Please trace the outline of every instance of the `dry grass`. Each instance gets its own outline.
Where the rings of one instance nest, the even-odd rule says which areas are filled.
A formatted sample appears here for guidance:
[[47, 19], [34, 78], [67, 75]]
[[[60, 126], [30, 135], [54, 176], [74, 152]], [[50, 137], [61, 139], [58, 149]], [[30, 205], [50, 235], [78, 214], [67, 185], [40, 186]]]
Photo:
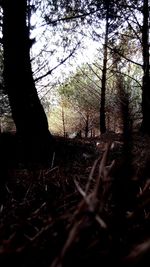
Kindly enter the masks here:
[[[97, 148], [92, 150], [91, 145], [76, 141], [75, 146], [71, 140], [68, 147], [61, 139], [62, 149], [57, 159], [57, 152], [49, 169], [37, 170], [17, 169], [9, 171], [9, 179], [1, 190], [3, 197], [1, 197], [0, 214], [0, 266], [14, 265], [20, 267], [42, 266], [43, 267], [62, 267], [87, 266], [92, 267], [112, 265], [123, 266], [146, 266], [146, 262], [150, 263], [150, 233], [149, 229], [150, 219], [150, 188], [148, 166], [146, 170], [146, 177], [141, 178], [144, 173], [143, 167], [146, 163], [141, 162], [142, 167], [140, 172], [140, 154], [139, 149], [141, 145], [141, 139], [135, 142], [134, 153], [134, 166], [136, 171], [136, 163], [138, 162], [138, 170], [132, 178], [132, 187], [128, 190], [133, 190], [134, 200], [134, 205], [121, 207], [122, 204], [120, 196], [124, 195], [123, 189], [118, 182], [117, 175], [123, 173], [122, 164], [118, 173], [118, 165], [120, 154], [116, 151], [111, 151], [109, 142], [106, 143], [103, 151], [100, 151], [98, 156]], [[85, 159], [83, 153], [91, 155]], [[144, 149], [147, 149], [146, 144]]]

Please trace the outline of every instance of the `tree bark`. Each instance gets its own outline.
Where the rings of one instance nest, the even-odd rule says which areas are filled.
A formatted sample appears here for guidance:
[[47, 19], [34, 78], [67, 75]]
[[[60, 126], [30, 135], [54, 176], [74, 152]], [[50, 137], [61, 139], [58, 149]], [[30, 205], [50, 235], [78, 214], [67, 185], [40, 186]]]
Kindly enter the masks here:
[[89, 130], [89, 114], [86, 114], [86, 118], [85, 127], [85, 138], [89, 137], [88, 136]]
[[105, 133], [106, 131], [106, 119], [105, 108], [105, 104], [106, 86], [106, 82], [107, 66], [107, 62], [108, 44], [108, 39], [109, 21], [109, 0], [107, 4], [106, 17], [105, 35], [104, 48], [103, 66], [102, 73], [102, 79], [101, 94], [100, 111], [100, 130], [101, 134]]
[[149, 134], [150, 136], [150, 90], [149, 86], [150, 82], [149, 69], [150, 69], [149, 58], [149, 15], [148, 0], [144, 0], [143, 3], [143, 21], [142, 36], [142, 40], [143, 58], [143, 74], [142, 93], [142, 109], [143, 117], [142, 124], [141, 128], [143, 132]]
[[36, 89], [33, 78], [30, 57], [30, 47], [29, 30], [26, 24], [27, 10], [27, 0], [16, 0], [12, 1], [8, 0], [5, 0], [3, 6], [3, 34], [4, 56], [4, 77], [5, 89], [8, 95], [12, 113], [12, 116], [16, 126], [18, 136], [19, 136], [24, 144], [24, 147], [26, 151], [27, 157], [32, 160], [36, 159], [40, 160], [44, 160], [49, 154], [48, 150], [48, 146], [47, 142], [51, 142], [52, 138], [48, 129], [48, 124], [46, 116], [43, 107], [40, 102]]

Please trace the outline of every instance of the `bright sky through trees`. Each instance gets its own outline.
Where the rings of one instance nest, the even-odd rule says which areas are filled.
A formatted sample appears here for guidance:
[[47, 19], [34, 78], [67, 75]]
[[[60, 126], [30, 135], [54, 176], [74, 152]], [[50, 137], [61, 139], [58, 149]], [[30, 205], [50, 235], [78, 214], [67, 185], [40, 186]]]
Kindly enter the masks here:
[[[39, 74], [39, 69], [41, 68], [40, 73], [43, 73], [56, 67], [61, 61], [67, 57], [69, 57], [66, 61], [57, 68], [49, 75], [41, 81], [37, 82], [37, 89], [39, 86], [39, 91], [44, 82], [48, 86], [54, 84], [64, 81], [64, 78], [70, 74], [70, 72], [74, 72], [78, 66], [80, 66], [84, 63], [89, 63], [93, 61], [95, 56], [98, 52], [97, 49], [100, 48], [100, 43], [93, 40], [88, 28], [84, 31], [84, 35], [77, 33], [80, 44], [79, 45], [74, 41], [71, 45], [72, 50], [77, 46], [79, 46], [75, 50], [72, 56], [70, 58], [69, 56], [70, 52], [62, 46], [57, 45], [57, 41], [60, 38], [59, 33], [56, 32], [55, 36], [53, 36], [53, 32], [50, 31], [47, 25], [43, 25], [43, 22], [38, 13], [34, 13], [31, 19], [31, 24], [34, 28], [31, 33], [31, 38], [35, 38], [36, 41], [32, 48], [31, 55], [32, 58], [36, 59], [41, 52], [41, 60], [34, 60], [33, 65], [33, 70], [35, 74], [35, 79]], [[44, 58], [45, 66], [42, 64]], [[56, 39], [56, 44], [55, 42]]]

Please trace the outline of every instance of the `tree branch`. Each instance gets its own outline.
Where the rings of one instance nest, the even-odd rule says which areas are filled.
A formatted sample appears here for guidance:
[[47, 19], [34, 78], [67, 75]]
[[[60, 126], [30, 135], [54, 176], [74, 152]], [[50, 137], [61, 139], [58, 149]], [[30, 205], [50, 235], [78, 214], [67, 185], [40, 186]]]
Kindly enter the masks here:
[[143, 65], [128, 58], [118, 51], [115, 51], [115, 49], [109, 46], [107, 46], [110, 50], [114, 51], [120, 56], [129, 62], [130, 62], [143, 68]]
[[87, 64], [97, 78], [101, 81], [102, 81], [102, 78], [97, 74], [89, 63], [87, 63]]
[[[129, 75], [118, 70], [111, 70], [111, 72], [120, 74], [125, 76], [131, 79], [137, 83], [139, 87], [143, 86], [139, 83], [139, 81]], [[109, 78], [110, 78], [110, 77], [109, 76]]]
[[55, 20], [52, 20], [47, 17], [45, 19], [47, 24], [55, 24], [62, 21], [69, 21], [73, 19], [77, 19], [81, 18], [86, 17], [95, 13], [98, 11], [100, 11], [100, 9], [98, 9], [93, 11], [85, 13], [79, 15], [79, 14], [77, 15], [65, 17], [59, 18]]
[[[83, 74], [84, 75], [93, 83], [99, 88], [101, 89], [101, 86], [100, 86], [89, 77], [86, 73], [86, 72], [83, 71], [81, 67], [79, 67], [80, 70]], [[98, 93], [96, 89], [95, 91]]]
[[53, 68], [44, 74], [34, 79], [35, 83], [36, 82], [44, 78], [49, 75], [56, 69], [67, 61], [75, 52], [77, 48], [77, 47], [80, 43], [79, 41], [77, 44], [68, 56], [60, 61], [59, 64], [58, 64]]

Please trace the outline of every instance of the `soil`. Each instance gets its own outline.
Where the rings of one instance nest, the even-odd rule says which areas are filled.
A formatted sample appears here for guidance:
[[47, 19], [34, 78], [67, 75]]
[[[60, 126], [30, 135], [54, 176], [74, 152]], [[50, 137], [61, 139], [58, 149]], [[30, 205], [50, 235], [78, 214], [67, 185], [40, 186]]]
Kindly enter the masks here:
[[[33, 267], [68, 267], [81, 266], [92, 267], [112, 265], [119, 266], [145, 266], [150, 264], [150, 137], [134, 134], [129, 154], [124, 156], [123, 138], [120, 134], [109, 133], [96, 138], [83, 138], [67, 139], [60, 137], [56, 137], [56, 146], [48, 167], [28, 167], [22, 164], [10, 164], [14, 150], [13, 143], [7, 144], [8, 151], [5, 155], [5, 160], [9, 159], [9, 164], [1, 167], [0, 218], [0, 266]], [[3, 144], [1, 155], [6, 145]]]

